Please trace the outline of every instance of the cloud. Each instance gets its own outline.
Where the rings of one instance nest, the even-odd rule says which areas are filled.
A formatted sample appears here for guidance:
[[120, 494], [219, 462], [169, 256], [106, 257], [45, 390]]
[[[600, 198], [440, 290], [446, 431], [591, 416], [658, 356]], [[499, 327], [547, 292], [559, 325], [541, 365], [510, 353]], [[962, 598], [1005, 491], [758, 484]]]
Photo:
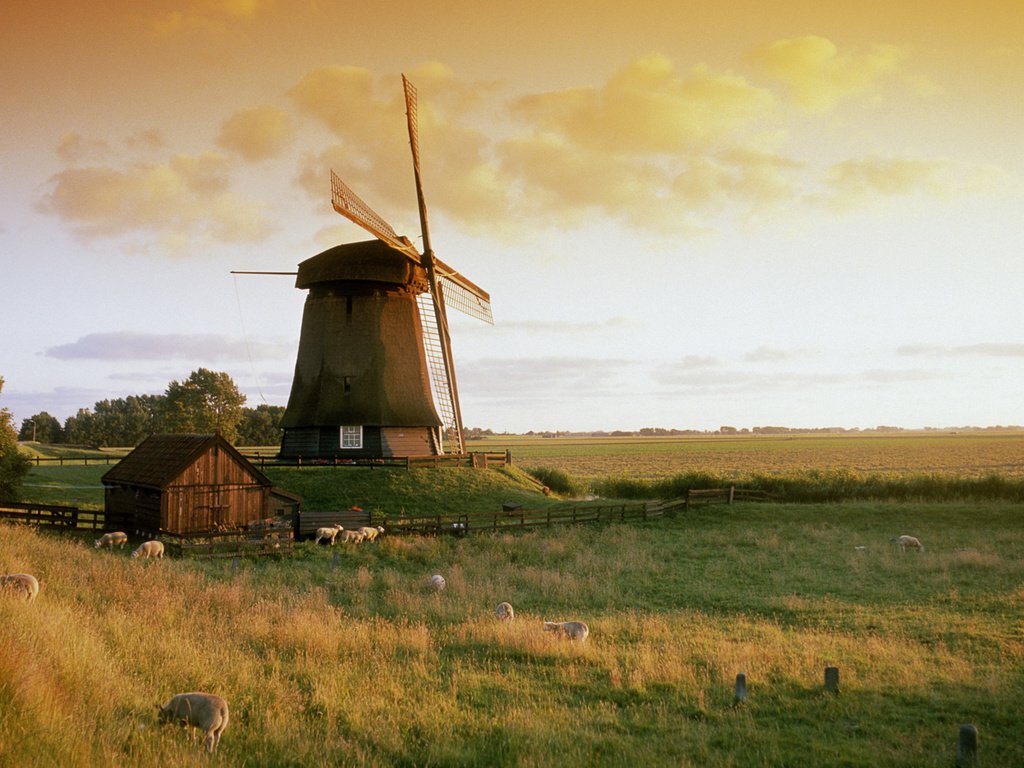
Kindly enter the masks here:
[[[534, 334], [577, 335], [590, 333], [601, 334], [617, 331], [633, 331], [644, 324], [634, 319], [617, 316], [597, 321], [517, 321], [503, 322], [498, 326], [482, 328], [482, 331], [489, 334], [496, 332], [516, 334]], [[480, 329], [479, 325], [475, 324], [466, 329]]]
[[755, 363], [766, 363], [783, 362], [795, 360], [803, 360], [816, 354], [804, 349], [795, 349], [785, 350], [765, 345], [744, 354], [742, 359], [746, 362]]
[[277, 360], [286, 359], [294, 355], [294, 346], [288, 343], [263, 341], [256, 342], [215, 334], [151, 334], [125, 331], [120, 332], [89, 334], [71, 343], [48, 348], [44, 356], [64, 360], [157, 360], [176, 359], [199, 360], [208, 362], [238, 360]]
[[946, 375], [939, 371], [916, 369], [870, 369], [858, 371], [755, 371], [714, 366], [692, 366], [685, 361], [657, 366], [652, 372], [652, 380], [663, 389], [661, 395], [707, 392], [716, 394], [729, 393], [753, 393], [786, 390], [791, 392], [814, 390], [822, 388], [864, 387], [870, 385], [885, 385], [946, 379]]
[[941, 199], [949, 199], [960, 196], [993, 193], [1013, 190], [1014, 182], [1006, 173], [994, 167], [955, 162], [944, 158], [922, 158], [870, 156], [842, 161], [831, 166], [825, 174], [826, 193], [824, 200], [829, 207], [840, 212], [862, 207], [867, 204], [891, 198], [905, 198], [919, 194]]
[[978, 357], [1019, 358], [1024, 358], [1024, 343], [980, 343], [969, 345], [949, 346], [922, 344], [903, 345], [897, 348], [897, 354], [901, 356], [913, 357], [918, 356], [940, 358]]
[[290, 115], [286, 112], [273, 106], [265, 105], [235, 112], [223, 125], [216, 141], [218, 146], [237, 153], [247, 160], [256, 161], [277, 156], [294, 138], [295, 131]]
[[186, 242], [193, 237], [203, 236], [224, 242], [250, 242], [265, 237], [270, 229], [264, 204], [241, 197], [229, 189], [229, 166], [226, 158], [212, 151], [196, 155], [176, 155], [164, 164], [138, 164], [124, 170], [103, 166], [64, 169], [50, 179], [51, 189], [38, 203], [42, 211], [57, 216], [75, 227], [80, 234], [87, 237], [120, 235], [141, 232], [162, 235], [168, 241]]
[[906, 57], [903, 49], [890, 45], [874, 45], [866, 50], [841, 52], [833, 42], [825, 38], [811, 35], [799, 38], [779, 40], [752, 52], [748, 57], [752, 62], [788, 87], [798, 104], [807, 111], [821, 113], [833, 109], [844, 99], [853, 95], [877, 92], [878, 87], [887, 79], [898, 73]]
[[151, 17], [150, 28], [158, 37], [168, 37], [189, 34], [215, 35], [220, 36], [232, 29], [235, 25], [252, 21], [260, 11], [269, 6], [273, 0], [194, 0], [182, 3], [183, 7], [167, 11]]
[[67, 163], [76, 163], [88, 158], [101, 158], [106, 156], [110, 150], [109, 144], [103, 140], [87, 139], [77, 132], [70, 132], [63, 135], [55, 151], [58, 158]]
[[580, 88], [529, 96], [519, 99], [512, 107], [513, 114], [536, 128], [538, 132], [559, 137], [568, 144], [604, 153], [649, 155], [677, 153], [716, 145], [773, 110], [774, 99], [770, 92], [753, 86], [741, 77], [730, 74], [715, 74], [705, 66], [695, 67], [684, 77], [677, 75], [670, 60], [660, 54], [652, 54], [632, 62], [616, 73], [601, 88]]
[[459, 375], [460, 384], [465, 392], [472, 392], [475, 401], [520, 402], [525, 399], [563, 399], [567, 393], [578, 398], [598, 396], [622, 391], [621, 378], [630, 376], [636, 365], [632, 360], [558, 356], [533, 358], [490, 358], [469, 362], [460, 366]]
[[[329, 66], [309, 71], [288, 93], [302, 113], [327, 127], [341, 140], [317, 155], [306, 156], [297, 180], [315, 198], [323, 197], [328, 169], [333, 168], [352, 189], [397, 229], [395, 213], [417, 223], [403, 92], [395, 78], [378, 79], [366, 69], [350, 66]], [[492, 227], [508, 214], [508, 179], [502, 177], [495, 161], [489, 155], [492, 143], [484, 132], [469, 127], [468, 113], [479, 106], [483, 95], [494, 88], [488, 83], [461, 83], [446, 66], [428, 63], [410, 71], [410, 79], [419, 90], [417, 115], [423, 179], [429, 209], [443, 212], [473, 230]]]

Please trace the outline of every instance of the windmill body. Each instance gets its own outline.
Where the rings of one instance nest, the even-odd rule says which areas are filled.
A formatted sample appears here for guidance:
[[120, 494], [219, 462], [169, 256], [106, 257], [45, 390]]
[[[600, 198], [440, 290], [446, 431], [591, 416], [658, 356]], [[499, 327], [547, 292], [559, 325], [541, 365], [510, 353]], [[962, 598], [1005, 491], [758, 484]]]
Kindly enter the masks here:
[[433, 404], [417, 297], [428, 289], [425, 270], [379, 240], [337, 246], [300, 263], [295, 287], [309, 291], [304, 308], [299, 347], [291, 393], [283, 421], [282, 456], [307, 458], [422, 455], [441, 452], [440, 419]]
[[296, 286], [307, 291], [293, 385], [283, 421], [282, 457], [314, 458], [381, 457], [464, 452], [463, 430], [445, 304], [491, 323], [490, 295], [438, 258], [431, 249], [419, 162], [416, 89], [402, 76], [424, 252], [418, 251], [331, 172], [333, 209], [376, 236], [377, 240], [334, 247], [299, 264]]

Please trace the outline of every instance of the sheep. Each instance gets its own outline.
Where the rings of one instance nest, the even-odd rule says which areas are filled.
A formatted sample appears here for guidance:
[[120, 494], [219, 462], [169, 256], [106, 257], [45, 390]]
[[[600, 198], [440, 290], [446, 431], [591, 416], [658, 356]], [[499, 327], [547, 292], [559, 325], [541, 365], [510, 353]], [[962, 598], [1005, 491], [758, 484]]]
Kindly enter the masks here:
[[503, 621], [510, 622], [514, 620], [514, 613], [513, 606], [507, 602], [501, 602], [496, 606], [495, 613], [498, 619]]
[[437, 593], [446, 588], [446, 582], [443, 576], [439, 574], [434, 574], [429, 579], [429, 584]]
[[544, 621], [543, 625], [544, 631], [550, 632], [554, 632], [560, 636], [569, 638], [571, 640], [585, 641], [589, 634], [589, 629], [586, 623], [581, 621], [553, 622]]
[[160, 723], [179, 723], [190, 729], [193, 739], [195, 727], [204, 730], [206, 734], [205, 744], [208, 752], [212, 753], [216, 751], [221, 736], [229, 721], [229, 710], [226, 701], [217, 695], [200, 692], [174, 694], [165, 706], [158, 705]]
[[138, 558], [141, 556], [148, 558], [153, 557], [163, 559], [164, 553], [164, 544], [157, 540], [151, 540], [143, 543], [135, 550], [131, 554], [131, 558]]
[[895, 544], [899, 547], [901, 552], [905, 552], [908, 548], [912, 549], [916, 549], [920, 552], [924, 552], [925, 548], [919, 539], [913, 536], [905, 535], [901, 535], [890, 539], [890, 542]]
[[365, 537], [361, 530], [355, 530], [351, 529], [349, 530], [345, 530], [342, 538], [343, 542], [361, 543]]
[[116, 544], [121, 550], [128, 541], [128, 536], [123, 532], [117, 531], [103, 534], [100, 539], [95, 540], [95, 549], [108, 548], [113, 549]]
[[364, 526], [357, 530], [362, 534], [365, 540], [372, 542], [379, 536], [383, 529], [379, 527]]
[[28, 574], [18, 573], [20, 574], [0, 575], [0, 590], [8, 591], [24, 598], [26, 602], [30, 602], [35, 598], [38, 593], [40, 588], [38, 580], [32, 574]]
[[334, 545], [337, 534], [344, 530], [343, 526], [337, 524], [330, 526], [317, 528], [315, 544], [319, 544], [321, 540], [329, 541], [332, 547]]

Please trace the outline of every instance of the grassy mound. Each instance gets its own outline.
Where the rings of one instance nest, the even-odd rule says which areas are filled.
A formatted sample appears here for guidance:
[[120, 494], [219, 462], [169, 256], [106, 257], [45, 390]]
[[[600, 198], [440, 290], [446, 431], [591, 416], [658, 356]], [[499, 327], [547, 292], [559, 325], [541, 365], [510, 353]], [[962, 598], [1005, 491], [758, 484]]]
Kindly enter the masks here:
[[287, 467], [267, 467], [264, 472], [276, 485], [303, 496], [302, 510], [342, 510], [355, 506], [371, 511], [384, 513], [431, 514], [458, 512], [482, 512], [498, 510], [505, 501], [519, 502], [526, 506], [536, 507], [548, 502], [528, 475], [514, 467], [498, 469], [476, 470], [464, 468], [406, 469], [347, 467], [328, 467], [305, 468]]

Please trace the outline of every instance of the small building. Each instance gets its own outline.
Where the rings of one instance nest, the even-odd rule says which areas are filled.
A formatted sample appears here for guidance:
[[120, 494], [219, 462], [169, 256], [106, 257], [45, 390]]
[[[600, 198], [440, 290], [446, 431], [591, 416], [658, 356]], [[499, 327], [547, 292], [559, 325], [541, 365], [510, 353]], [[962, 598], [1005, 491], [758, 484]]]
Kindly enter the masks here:
[[297, 507], [299, 498], [273, 489], [271, 481], [255, 467], [219, 434], [157, 434], [149, 437], [103, 476], [106, 518], [131, 531], [155, 536], [161, 533], [183, 535], [244, 528], [251, 523], [275, 516], [278, 509]]

